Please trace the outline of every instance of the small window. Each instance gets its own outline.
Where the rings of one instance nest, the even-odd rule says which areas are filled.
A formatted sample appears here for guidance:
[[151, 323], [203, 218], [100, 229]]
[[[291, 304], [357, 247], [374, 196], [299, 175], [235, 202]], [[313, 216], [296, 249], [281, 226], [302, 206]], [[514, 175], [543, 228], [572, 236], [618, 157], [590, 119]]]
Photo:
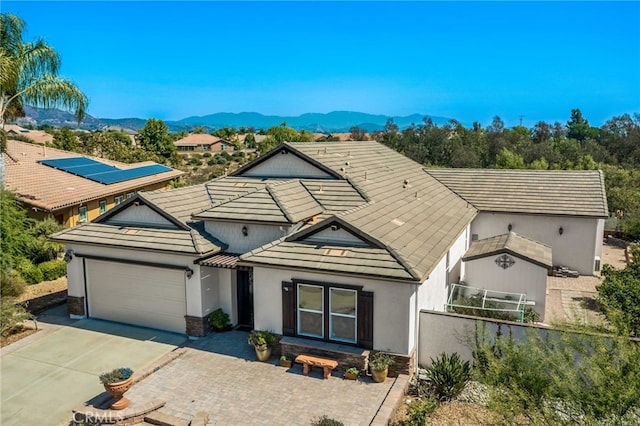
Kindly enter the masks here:
[[472, 234], [472, 241], [477, 241], [478, 239], [478, 234]]
[[132, 192], [130, 193], [129, 193], [126, 195], [127, 199], [128, 199], [134, 196], [134, 193]]
[[86, 206], [83, 206], [79, 207], [79, 218], [80, 222], [86, 222], [87, 220], [87, 208]]
[[124, 196], [116, 196], [114, 199], [114, 203], [116, 206], [120, 204], [124, 200]]
[[99, 203], [99, 213], [102, 214], [106, 212], [107, 208], [107, 204], [106, 200], [101, 200]]
[[344, 342], [357, 343], [357, 291], [348, 289], [336, 288], [330, 288], [330, 298], [329, 296], [330, 312], [329, 331], [330, 339]]
[[324, 338], [324, 289], [322, 286], [298, 284], [298, 334], [306, 336]]

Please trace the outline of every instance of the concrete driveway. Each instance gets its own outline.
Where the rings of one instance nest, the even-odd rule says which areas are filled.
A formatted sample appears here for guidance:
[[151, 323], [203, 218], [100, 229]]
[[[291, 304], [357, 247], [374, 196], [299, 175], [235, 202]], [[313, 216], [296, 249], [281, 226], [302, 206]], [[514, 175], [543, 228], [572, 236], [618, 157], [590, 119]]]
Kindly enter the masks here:
[[42, 330], [29, 337], [2, 349], [0, 361], [1, 385], [1, 411], [0, 422], [3, 426], [44, 424], [53, 425], [67, 425], [72, 415], [71, 410], [83, 402], [105, 391], [98, 379], [99, 373], [126, 365], [136, 371], [184, 343], [187, 336], [91, 319], [71, 321], [65, 318], [66, 307], [62, 306], [46, 312], [40, 316], [39, 326]]

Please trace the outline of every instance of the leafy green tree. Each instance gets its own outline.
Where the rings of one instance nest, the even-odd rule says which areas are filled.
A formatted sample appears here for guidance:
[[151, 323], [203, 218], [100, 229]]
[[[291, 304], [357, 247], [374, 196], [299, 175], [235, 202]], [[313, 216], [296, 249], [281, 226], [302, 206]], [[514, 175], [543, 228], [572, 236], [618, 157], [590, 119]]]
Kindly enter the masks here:
[[583, 141], [587, 139], [594, 139], [598, 134], [598, 129], [590, 126], [588, 122], [582, 115], [581, 111], [578, 109], [573, 109], [571, 112], [571, 119], [567, 123], [567, 138], [575, 139], [579, 141]]
[[53, 48], [40, 39], [30, 43], [24, 43], [22, 34], [26, 27], [25, 21], [15, 15], [2, 13], [0, 17], [0, 127], [4, 126], [5, 119], [24, 115], [23, 106], [27, 104], [38, 107], [49, 108], [57, 107], [74, 112], [78, 121], [83, 120], [88, 103], [87, 97], [69, 80], [62, 79], [57, 75], [60, 67], [60, 58]]
[[167, 158], [171, 156], [177, 149], [169, 135], [167, 125], [161, 120], [151, 118], [146, 123], [143, 129], [138, 131], [138, 139], [143, 149], [150, 152]]
[[308, 142], [313, 141], [313, 133], [304, 131], [299, 132], [292, 128], [287, 126], [285, 121], [280, 125], [269, 128], [266, 132], [266, 138], [260, 144], [259, 149], [260, 153], [266, 152], [276, 146], [286, 142]]
[[596, 287], [598, 294], [598, 301], [604, 309], [604, 312], [608, 320], [622, 330], [627, 330], [632, 336], [640, 337], [640, 245], [629, 245], [631, 253], [631, 263], [623, 269], [615, 269], [608, 265], [604, 265], [602, 273], [604, 278], [601, 284]]
[[505, 169], [521, 169], [525, 168], [524, 160], [521, 155], [513, 152], [506, 148], [502, 148], [502, 149], [497, 156], [496, 161], [496, 168]]
[[349, 133], [350, 131], [350, 140], [357, 141], [361, 141], [368, 140], [368, 137], [366, 131], [359, 127], [355, 126], [350, 128]]
[[77, 152], [79, 148], [79, 140], [76, 134], [68, 127], [65, 127], [58, 130], [54, 130], [53, 137], [53, 143], [54, 147], [64, 150], [69, 151]]

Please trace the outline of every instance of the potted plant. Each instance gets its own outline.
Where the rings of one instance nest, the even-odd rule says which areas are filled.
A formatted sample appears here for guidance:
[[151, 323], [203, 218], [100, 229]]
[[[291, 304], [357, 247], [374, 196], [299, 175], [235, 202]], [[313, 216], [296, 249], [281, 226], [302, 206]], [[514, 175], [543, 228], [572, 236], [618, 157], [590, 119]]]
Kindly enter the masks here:
[[352, 380], [357, 380], [357, 378], [359, 374], [359, 369], [355, 367], [351, 367], [346, 370], [344, 375], [345, 379]]
[[220, 308], [212, 312], [209, 318], [209, 322], [214, 329], [219, 332], [228, 331], [230, 327], [229, 323], [230, 319], [229, 315]]
[[122, 395], [131, 387], [133, 380], [133, 371], [129, 368], [125, 367], [121, 367], [108, 372], [102, 373], [99, 377], [100, 382], [104, 385], [106, 391], [110, 394], [113, 399], [113, 402], [109, 408], [116, 410], [120, 410], [126, 408], [129, 404], [129, 400]]
[[271, 349], [274, 343], [276, 343], [277, 339], [274, 333], [268, 330], [253, 330], [250, 334], [248, 338], [248, 343], [254, 347], [256, 354], [258, 360], [262, 362], [266, 362], [269, 358], [271, 354]]
[[292, 360], [287, 358], [287, 356], [283, 354], [280, 358], [280, 366], [287, 368], [291, 368], [292, 364]]
[[369, 365], [374, 382], [380, 383], [385, 381], [387, 377], [388, 371], [388, 366], [395, 364], [395, 358], [390, 354], [383, 352], [377, 352], [370, 356]]

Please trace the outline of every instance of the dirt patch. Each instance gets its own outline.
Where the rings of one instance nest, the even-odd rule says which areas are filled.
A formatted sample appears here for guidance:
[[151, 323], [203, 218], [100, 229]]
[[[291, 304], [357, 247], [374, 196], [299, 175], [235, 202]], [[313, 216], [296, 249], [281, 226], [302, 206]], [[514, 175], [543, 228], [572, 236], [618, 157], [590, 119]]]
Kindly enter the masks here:
[[36, 284], [27, 286], [23, 294], [16, 298], [16, 301], [20, 303], [51, 294], [67, 290], [67, 280], [66, 276], [50, 281], [46, 281]]
[[[425, 424], [439, 426], [482, 425], [493, 425], [498, 424], [498, 416], [487, 408], [481, 405], [454, 401], [441, 404], [436, 408], [435, 412], [427, 417]], [[416, 397], [405, 396], [404, 403], [399, 406], [391, 417], [389, 424], [395, 426], [400, 426], [407, 420], [406, 415], [408, 405], [407, 401], [414, 401]]]
[[35, 329], [30, 328], [26, 328], [21, 331], [17, 333], [4, 337], [0, 336], [0, 347], [4, 347], [21, 339], [26, 337], [39, 331]]

